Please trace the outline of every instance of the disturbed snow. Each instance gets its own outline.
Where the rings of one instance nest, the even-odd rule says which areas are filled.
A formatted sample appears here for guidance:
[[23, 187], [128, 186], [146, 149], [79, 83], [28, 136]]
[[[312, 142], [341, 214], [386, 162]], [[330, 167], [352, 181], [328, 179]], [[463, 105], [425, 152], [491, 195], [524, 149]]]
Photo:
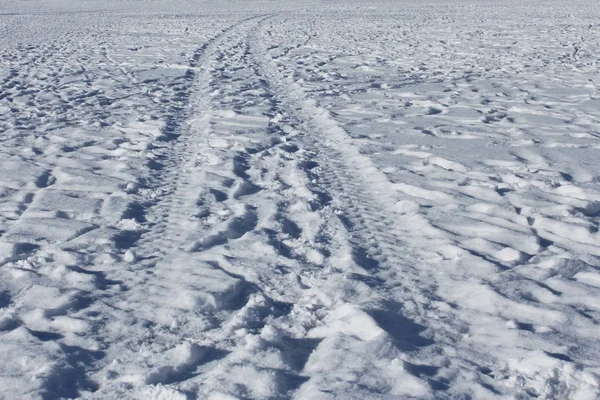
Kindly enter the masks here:
[[600, 14], [592, 2], [394, 2], [253, 2], [214, 4], [207, 2], [59, 2], [39, 1], [0, 3], [0, 398], [177, 399], [561, 398], [592, 399], [600, 397], [600, 164]]

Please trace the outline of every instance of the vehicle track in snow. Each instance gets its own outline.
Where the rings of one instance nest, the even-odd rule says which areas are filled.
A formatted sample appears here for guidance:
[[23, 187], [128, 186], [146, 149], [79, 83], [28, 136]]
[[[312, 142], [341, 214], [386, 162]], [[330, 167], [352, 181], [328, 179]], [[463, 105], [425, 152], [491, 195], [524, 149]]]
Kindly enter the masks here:
[[[448, 361], [439, 345], [433, 345], [427, 319], [436, 318], [436, 328], [448, 329], [444, 314], [432, 309], [431, 301], [435, 298], [435, 281], [416, 272], [411, 264], [419, 261], [399, 238], [386, 197], [369, 191], [370, 186], [346, 153], [355, 150], [335, 147], [328, 137], [332, 127], [318, 115], [323, 112], [304, 98], [295, 101], [293, 88], [281, 86], [281, 79], [269, 69], [259, 44], [265, 16], [250, 18], [229, 28], [196, 52], [186, 76], [192, 86], [182, 87], [182, 105], [176, 105], [163, 136], [170, 146], [155, 151], [154, 186], [140, 189], [140, 204], [152, 204], [153, 195], [159, 200], [144, 211], [144, 217], [152, 226], [131, 249], [138, 260], [120, 280], [126, 282], [126, 292], [107, 301], [132, 327], [124, 331], [122, 346], [107, 350], [106, 361], [118, 355], [119, 363], [108, 365], [95, 374], [97, 382], [109, 378], [109, 384], [100, 387], [97, 396], [128, 391], [131, 384], [143, 391], [162, 383], [175, 392], [208, 394], [218, 391], [238, 395], [241, 387], [247, 387], [249, 397], [311, 396], [330, 385], [341, 386], [334, 392], [341, 396], [357, 390], [365, 395], [384, 386], [392, 390], [395, 380], [413, 374], [412, 379], [423, 378], [423, 370], [436, 369]], [[367, 357], [374, 346], [387, 348], [386, 362], [414, 366], [407, 374], [404, 367], [390, 372], [375, 359], [365, 363], [370, 372], [341, 370], [340, 374], [323, 375], [322, 357]], [[265, 381], [262, 392], [242, 378], [250, 372]], [[424, 378], [426, 392], [442, 382], [434, 373]], [[343, 383], [342, 375], [349, 372], [365, 375], [356, 382]], [[434, 365], [418, 364], [425, 353]], [[381, 375], [373, 384], [369, 377]]]
[[[148, 174], [144, 174], [128, 186], [120, 179], [108, 179], [73, 168], [76, 176], [82, 173], [88, 179], [72, 181], [58, 168], [56, 174], [67, 178], [66, 185], [59, 180], [58, 189], [49, 188], [56, 180], [52, 172], [31, 167], [28, 158], [21, 160], [29, 170], [17, 164], [22, 173], [14, 175], [26, 183], [33, 172], [35, 184], [27, 187], [14, 222], [10, 224], [2, 249], [10, 268], [3, 271], [19, 283], [2, 289], [3, 328], [11, 333], [3, 337], [7, 351], [17, 349], [23, 341], [30, 341], [32, 348], [44, 347], [42, 354], [27, 354], [28, 359], [45, 366], [49, 371], [31, 383], [42, 396], [61, 396], [72, 397], [97, 390], [102, 386], [91, 376], [97, 373], [104, 379], [102, 367], [114, 354], [107, 342], [116, 337], [127, 346], [136, 346], [143, 341], [135, 329], [153, 319], [146, 314], [137, 315], [136, 303], [153, 291], [163, 294], [148, 276], [147, 269], [167, 255], [173, 256], [185, 239], [181, 230], [190, 233], [181, 223], [188, 218], [186, 206], [198, 211], [190, 192], [199, 188], [189, 181], [197, 171], [191, 152], [198, 150], [186, 124], [191, 107], [203, 105], [190, 104], [198, 66], [202, 57], [220, 40], [218, 36], [193, 53], [185, 75], [168, 79], [161, 92], [167, 95], [166, 107], [159, 105], [150, 119], [165, 119], [164, 126], [157, 141], [146, 148]], [[99, 126], [121, 125], [113, 142], [108, 144], [109, 150], [124, 154], [133, 153], [129, 161], [143, 158], [144, 152], [135, 153], [137, 142], [128, 140], [132, 133], [154, 134], [154, 124], [144, 125], [145, 116], [129, 126], [120, 117], [127, 113], [128, 107], [114, 109], [112, 113], [96, 113], [98, 103], [104, 110], [107, 99], [117, 104], [125, 98], [104, 98], [102, 91], [89, 89], [107, 76], [95, 71], [90, 75], [78, 58], [87, 54], [69, 38], [56, 57], [76, 60], [80, 69], [49, 59], [51, 81], [40, 92], [55, 92], [58, 85], [68, 93], [57, 93], [58, 99], [42, 109], [56, 107], [61, 111], [64, 102], [67, 115], [45, 125], [40, 141], [44, 141], [49, 132], [73, 129], [89, 129], [87, 120], [76, 121], [79, 114], [90, 113], [92, 119], [102, 120]], [[113, 57], [103, 57], [103, 49], [91, 48], [93, 55], [100, 56], [100, 70], [118, 70], [116, 89], [153, 98], [156, 83], [137, 78], [148, 69], [122, 60], [124, 49]], [[36, 81], [29, 79], [22, 83], [12, 74], [5, 83], [11, 103], [14, 95], [30, 96], [29, 101], [38, 101], [35, 91], [28, 91], [26, 85]], [[70, 142], [57, 152], [62, 157], [61, 151], [78, 154], [86, 147], [92, 147], [113, 132], [108, 129], [84, 144]], [[140, 261], [124, 258], [132, 264], [121, 262], [120, 254], [134, 246]], [[113, 318], [116, 313], [133, 327], [134, 335]], [[83, 280], [64, 287], [64, 274]], [[85, 159], [96, 169], [102, 163], [86, 155]], [[26, 317], [32, 308], [40, 315], [39, 321]], [[62, 342], [54, 346], [43, 346], [47, 340]], [[13, 113], [28, 112], [28, 108], [12, 108]], [[139, 236], [148, 226], [150, 230], [138, 244]], [[92, 229], [79, 221], [96, 221]], [[86, 339], [74, 339], [70, 335], [80, 336], [85, 329]], [[69, 373], [72, 377], [69, 383], [60, 383]], [[70, 252], [77, 255], [73, 258], [62, 258]], [[30, 240], [41, 245], [24, 246]], [[240, 285], [234, 283], [231, 288], [235, 293]], [[148, 291], [135, 285], [147, 284]], [[35, 207], [30, 211], [26, 207], [33, 202]], [[34, 236], [26, 230], [35, 227]], [[58, 135], [59, 144], [67, 141]], [[207, 126], [200, 124], [199, 133]], [[54, 43], [49, 49], [58, 50]], [[71, 230], [82, 225], [85, 229]], [[131, 287], [143, 291], [141, 295]], [[6, 170], [11, 171], [10, 160]]]
[[[187, 75], [196, 75], [193, 89], [182, 96], [190, 105], [175, 118], [166, 135], [175, 144], [164, 154], [154, 152], [161, 167], [155, 169], [158, 184], [151, 190], [140, 190], [140, 197], [156, 195], [160, 200], [144, 213], [152, 228], [131, 248], [139, 261], [131, 266], [125, 293], [107, 301], [121, 315], [117, 319], [131, 322], [131, 335], [125, 329], [122, 345], [107, 351], [106, 361], [117, 355], [120, 363], [108, 365], [95, 375], [97, 382], [109, 378], [109, 383], [99, 388], [98, 396], [129, 390], [131, 384], [142, 392], [157, 384], [170, 385], [168, 391], [239, 394], [240, 387], [248, 387], [248, 397], [286, 397], [296, 393], [310, 397], [316, 388], [338, 383], [323, 381], [318, 359], [337, 341], [355, 341], [350, 357], [365, 356], [371, 346], [391, 346], [386, 359], [391, 362], [405, 352], [432, 343], [420, 333], [426, 328], [411, 318], [422, 317], [435, 288], [428, 282], [420, 294], [409, 291], [414, 282], [404, 288], [386, 284], [386, 279], [402, 274], [411, 281], [418, 278], [403, 271], [405, 246], [397, 241], [389, 217], [336, 150], [323, 147], [325, 130], [285, 94], [260, 61], [262, 55], [256, 43], [265, 17], [255, 17], [232, 26], [197, 52]], [[262, 392], [241, 377], [250, 372], [265, 381]], [[339, 389], [339, 394], [359, 388], [360, 382]], [[384, 373], [373, 361], [371, 375]], [[336, 326], [342, 321], [349, 326], [342, 329]], [[383, 380], [398, 378], [397, 373]]]
[[[294, 130], [284, 110], [253, 62], [247, 41], [248, 35], [265, 17], [257, 16], [233, 25], [196, 52], [186, 76], [194, 83], [180, 97], [185, 100], [168, 124], [163, 137], [173, 143], [154, 152], [157, 164], [148, 188], [140, 188], [139, 204], [148, 205], [142, 213], [152, 228], [130, 247], [137, 260], [122, 277], [128, 287], [124, 293], [107, 300], [122, 320], [130, 321], [131, 327], [122, 332], [123, 342], [118, 348], [108, 349], [106, 361], [118, 356], [120, 363], [107, 365], [95, 374], [98, 381], [110, 378], [108, 384], [100, 386], [97, 396], [126, 392], [132, 383], [138, 390], [150, 390], [147, 385], [169, 384], [172, 389], [186, 393], [201, 391], [208, 394], [223, 386], [231, 390], [250, 383], [238, 380], [232, 371], [239, 367], [239, 357], [248, 358], [247, 348], [255, 342], [257, 352], [280, 351], [283, 365], [249, 367], [266, 380], [264, 393], [253, 393], [252, 397], [281, 396], [295, 390], [304, 379], [297, 361], [299, 353], [312, 351], [312, 339], [297, 347], [305, 338], [282, 335], [277, 345], [257, 345], [268, 321], [289, 320], [288, 316], [302, 291], [298, 276], [303, 273], [307, 248], [302, 242], [302, 229], [289, 217], [288, 207], [306, 199], [294, 193], [305, 191], [302, 153], [294, 143]], [[276, 337], [279, 328], [271, 326], [265, 329]], [[254, 251], [244, 251], [245, 246], [255, 247]], [[300, 181], [291, 179], [295, 173]]]
[[[337, 260], [332, 260], [333, 267], [339, 277], [363, 286], [364, 292], [346, 298], [335, 299], [342, 293], [332, 293], [326, 316], [322, 318], [325, 324], [335, 325], [337, 319], [345, 320], [348, 316], [338, 310], [350, 305], [370, 318], [371, 328], [375, 334], [381, 332], [392, 344], [388, 360], [402, 360], [412, 374], [426, 382], [426, 391], [445, 385], [441, 367], [451, 362], [444, 354], [444, 346], [459, 337], [463, 328], [452, 323], [451, 307], [436, 295], [435, 271], [427, 268], [421, 254], [404, 239], [421, 221], [398, 211], [393, 194], [386, 191], [387, 178], [350, 142], [348, 135], [329, 113], [289, 78], [293, 76], [268, 54], [267, 46], [259, 40], [258, 33], [251, 41], [256, 49], [257, 60], [298, 121], [298, 129], [303, 132], [300, 141], [308, 153], [310, 161], [306, 169], [314, 192], [328, 194], [326, 224], [322, 226], [321, 237], [328, 238], [343, 235], [348, 257], [341, 263]], [[381, 385], [393, 388], [393, 383], [369, 382], [371, 375], [362, 370], [366, 377], [355, 382], [341, 383], [344, 371], [339, 376], [337, 396], [358, 393], [368, 396]], [[343, 351], [332, 353], [341, 358], [364, 357], [368, 352], [370, 337], [359, 337], [362, 343], [355, 346], [355, 354], [342, 344]], [[316, 374], [312, 377], [317, 387], [325, 387], [334, 383]], [[364, 321], [355, 316], [349, 318], [348, 335]], [[303, 396], [310, 396], [313, 382], [309, 382]], [[326, 292], [327, 283], [322, 280], [320, 289]], [[439, 342], [434, 341], [434, 328], [437, 332]], [[315, 371], [323, 372], [316, 361]], [[274, 17], [270, 22], [276, 25], [279, 21]], [[316, 352], [312, 357], [318, 360], [320, 355]], [[378, 374], [386, 375], [383, 367]], [[260, 33], [265, 35], [266, 25]], [[424, 373], [428, 369], [437, 373]], [[375, 370], [382, 367], [371, 365]]]

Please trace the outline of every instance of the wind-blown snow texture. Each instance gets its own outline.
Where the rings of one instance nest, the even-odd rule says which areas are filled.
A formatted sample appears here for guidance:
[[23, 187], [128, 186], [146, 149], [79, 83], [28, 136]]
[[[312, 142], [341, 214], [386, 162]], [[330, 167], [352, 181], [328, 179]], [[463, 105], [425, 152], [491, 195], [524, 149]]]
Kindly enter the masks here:
[[0, 398], [5, 399], [280, 399], [485, 399], [489, 398], [592, 399], [600, 398], [600, 10], [595, 2], [499, 1], [261, 2], [1, 1], [0, 9]]

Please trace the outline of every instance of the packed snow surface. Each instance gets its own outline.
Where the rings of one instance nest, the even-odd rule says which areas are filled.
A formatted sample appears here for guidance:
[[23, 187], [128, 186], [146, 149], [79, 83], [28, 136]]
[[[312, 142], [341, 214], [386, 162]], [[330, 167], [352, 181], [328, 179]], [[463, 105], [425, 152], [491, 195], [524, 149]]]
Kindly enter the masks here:
[[0, 0], [0, 399], [494, 399], [600, 399], [600, 7], [593, 0], [547, 1], [189, 1]]

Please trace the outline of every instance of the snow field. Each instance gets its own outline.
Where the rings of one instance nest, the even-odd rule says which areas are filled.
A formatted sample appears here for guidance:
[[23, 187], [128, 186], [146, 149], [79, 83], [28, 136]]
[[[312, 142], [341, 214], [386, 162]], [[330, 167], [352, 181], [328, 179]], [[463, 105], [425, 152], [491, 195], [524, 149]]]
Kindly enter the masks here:
[[1, 3], [0, 27], [16, 39], [2, 42], [0, 73], [0, 349], [0, 398], [306, 399], [350, 398], [598, 398], [600, 382], [598, 368], [599, 214], [598, 16], [587, 3], [547, 5], [532, 1], [521, 3], [396, 4], [392, 2], [308, 4], [182, 4], [178, 15], [151, 1], [143, 11], [138, 5], [107, 3], [103, 12], [68, 3], [38, 3], [50, 11], [40, 14]]

